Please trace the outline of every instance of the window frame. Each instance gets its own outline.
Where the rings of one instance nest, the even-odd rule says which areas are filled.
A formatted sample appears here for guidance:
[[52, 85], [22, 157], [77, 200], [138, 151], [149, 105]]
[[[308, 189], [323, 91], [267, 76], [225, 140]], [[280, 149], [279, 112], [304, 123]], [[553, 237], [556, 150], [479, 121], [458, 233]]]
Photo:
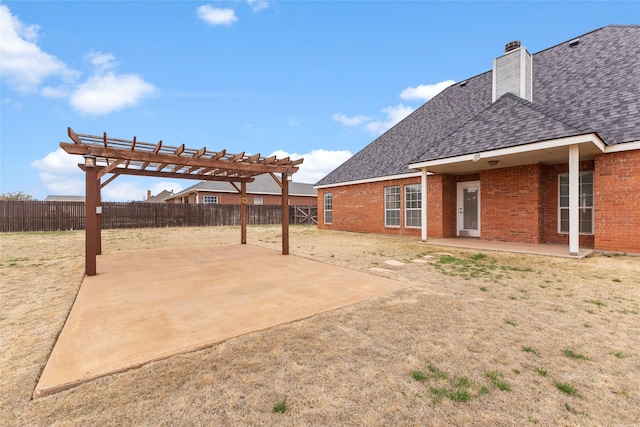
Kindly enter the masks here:
[[[385, 227], [392, 228], [400, 228], [402, 223], [401, 219], [402, 207], [402, 197], [401, 188], [398, 184], [397, 186], [390, 186], [384, 187], [384, 221]], [[389, 203], [393, 203], [393, 206], [389, 207]], [[393, 201], [388, 199], [393, 196]], [[397, 224], [395, 223], [397, 214]], [[394, 220], [392, 224], [390, 220]]]
[[[595, 202], [594, 193], [595, 195], [594, 171], [581, 171], [579, 174], [579, 189], [580, 193], [578, 199], [579, 207], [579, 235], [595, 235]], [[569, 234], [569, 229], [563, 230], [563, 211], [568, 217], [569, 208], [568, 203], [568, 190], [566, 195], [562, 193], [562, 186], [568, 187], [569, 173], [560, 173], [558, 175], [557, 220], [557, 230], [558, 234]], [[584, 214], [589, 209], [591, 218], [590, 231], [586, 232], [582, 230], [584, 221], [580, 219], [580, 211]], [[591, 193], [582, 193], [583, 185], [585, 185], [583, 181], [583, 176], [591, 175]], [[562, 206], [563, 199], [566, 199], [566, 206]], [[566, 179], [567, 183], [563, 184], [563, 179]], [[590, 199], [591, 205], [586, 204]]]
[[253, 202], [254, 205], [264, 205], [264, 197], [254, 197]]
[[324, 224], [333, 224], [333, 217], [332, 213], [333, 209], [333, 198], [331, 192], [325, 192], [323, 196], [323, 208], [324, 214], [323, 218]]
[[[422, 224], [422, 193], [421, 184], [407, 184], [403, 187], [405, 191], [404, 196], [404, 204], [405, 228], [421, 228]], [[413, 224], [409, 224], [410, 220], [413, 222], [417, 222], [417, 225]], [[414, 216], [417, 211], [417, 218]]]
[[[219, 201], [218, 196], [208, 195], [203, 195], [203, 204], [219, 204]], [[214, 200], [212, 201], [206, 201], [208, 200]]]

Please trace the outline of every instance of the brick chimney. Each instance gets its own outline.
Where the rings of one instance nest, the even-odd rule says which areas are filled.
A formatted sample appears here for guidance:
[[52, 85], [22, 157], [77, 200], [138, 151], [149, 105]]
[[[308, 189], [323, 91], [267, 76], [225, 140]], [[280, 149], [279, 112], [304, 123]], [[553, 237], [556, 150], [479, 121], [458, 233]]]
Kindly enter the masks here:
[[147, 190], [147, 200], [151, 198], [152, 196], [151, 190]]
[[494, 102], [507, 92], [511, 93], [529, 101], [533, 101], [532, 82], [532, 56], [520, 42], [516, 40], [506, 44], [505, 49], [505, 54], [493, 60], [493, 80], [492, 101]]

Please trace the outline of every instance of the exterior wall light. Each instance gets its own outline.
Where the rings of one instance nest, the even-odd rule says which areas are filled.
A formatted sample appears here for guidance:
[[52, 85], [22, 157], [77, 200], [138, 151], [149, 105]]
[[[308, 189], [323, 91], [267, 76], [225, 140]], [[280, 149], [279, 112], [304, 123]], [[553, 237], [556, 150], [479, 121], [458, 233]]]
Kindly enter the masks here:
[[288, 172], [284, 175], [286, 176], [286, 180], [288, 181], [292, 181], [292, 173]]
[[87, 154], [83, 156], [84, 158], [85, 163], [85, 167], [92, 168], [96, 167], [96, 156], [95, 156], [91, 154], [91, 150], [89, 147]]

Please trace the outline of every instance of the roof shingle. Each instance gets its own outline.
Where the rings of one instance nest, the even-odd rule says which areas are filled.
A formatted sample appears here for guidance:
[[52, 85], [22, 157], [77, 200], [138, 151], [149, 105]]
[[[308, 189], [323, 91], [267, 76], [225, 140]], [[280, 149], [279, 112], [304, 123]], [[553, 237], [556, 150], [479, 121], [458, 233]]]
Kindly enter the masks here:
[[595, 132], [609, 145], [635, 141], [640, 141], [640, 39], [640, 25], [606, 26], [580, 36], [577, 44], [564, 42], [533, 55], [533, 103], [509, 94], [491, 103], [492, 72], [488, 71], [466, 80], [466, 85], [452, 85], [420, 107], [321, 180], [315, 185], [327, 185], [415, 172], [407, 164], [520, 145], [557, 138]]

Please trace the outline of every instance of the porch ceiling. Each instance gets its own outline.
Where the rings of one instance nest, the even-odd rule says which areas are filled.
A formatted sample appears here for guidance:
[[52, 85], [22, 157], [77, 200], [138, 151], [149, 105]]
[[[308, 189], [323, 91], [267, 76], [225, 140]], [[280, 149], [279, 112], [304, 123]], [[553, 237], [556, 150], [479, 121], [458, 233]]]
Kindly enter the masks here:
[[[456, 175], [477, 173], [483, 170], [519, 166], [533, 164], [548, 164], [567, 163], [569, 158], [569, 144], [558, 145], [546, 144], [534, 144], [530, 146], [525, 146], [507, 149], [484, 152], [410, 165], [412, 167], [418, 169], [425, 167], [430, 173]], [[595, 155], [603, 152], [603, 145], [590, 140], [579, 143], [579, 151], [580, 161], [592, 160]], [[493, 165], [488, 162], [498, 161]]]

